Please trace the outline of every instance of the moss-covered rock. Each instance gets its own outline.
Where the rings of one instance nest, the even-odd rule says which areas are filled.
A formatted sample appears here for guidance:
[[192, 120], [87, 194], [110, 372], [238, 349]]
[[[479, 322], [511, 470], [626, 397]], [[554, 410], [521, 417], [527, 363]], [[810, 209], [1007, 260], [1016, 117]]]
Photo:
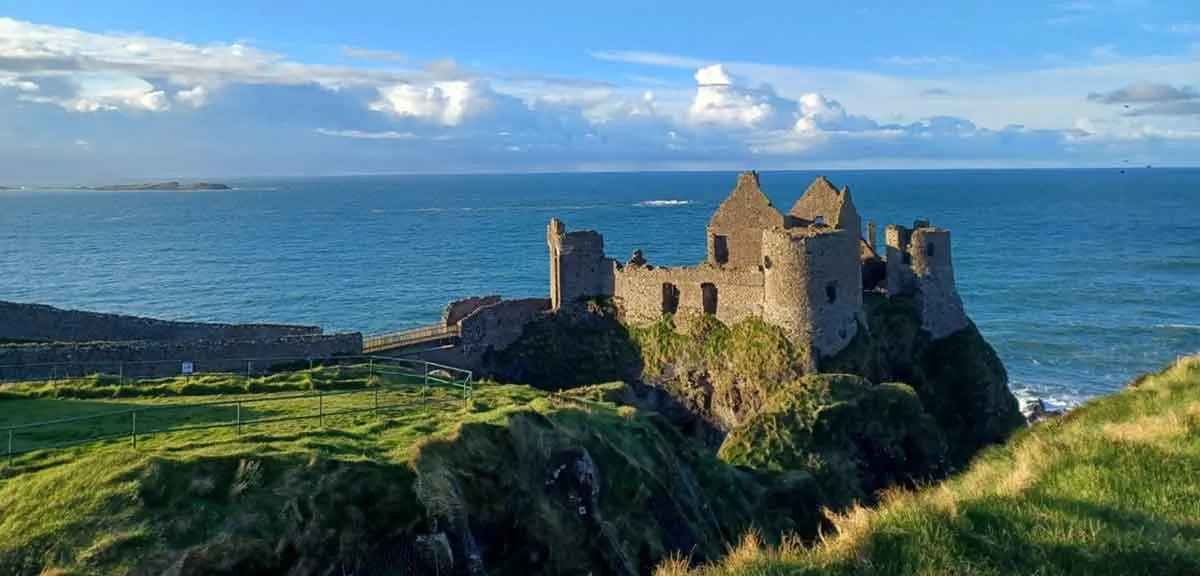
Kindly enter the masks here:
[[906, 299], [869, 295], [864, 301], [867, 323], [846, 349], [833, 357], [822, 359], [818, 364], [820, 372], [841, 372], [858, 374], [874, 381], [898, 381], [907, 383], [917, 392], [926, 411], [933, 416], [946, 436], [951, 462], [956, 466], [963, 465], [984, 446], [1001, 442], [1024, 423], [1015, 397], [1008, 388], [1006, 371], [998, 356], [973, 324], [943, 339], [933, 340], [922, 330], [918, 311], [914, 303]]
[[628, 330], [616, 317], [610, 306], [600, 302], [581, 310], [559, 311], [545, 316], [525, 326], [519, 339], [501, 351], [487, 354], [484, 360], [484, 372], [500, 381], [524, 383], [544, 389], [561, 389], [617, 380], [631, 380], [639, 377], [641, 370], [641, 355]]
[[925, 411], [915, 392], [904, 384], [875, 385], [858, 376], [818, 374], [807, 376], [786, 386], [775, 394], [764, 409], [730, 432], [718, 452], [721, 458], [733, 464], [761, 470], [806, 472], [815, 479], [816, 499], [825, 507], [843, 507], [854, 501], [871, 501], [878, 490], [895, 485], [912, 486], [919, 482], [941, 477], [948, 470], [945, 443], [936, 422]]

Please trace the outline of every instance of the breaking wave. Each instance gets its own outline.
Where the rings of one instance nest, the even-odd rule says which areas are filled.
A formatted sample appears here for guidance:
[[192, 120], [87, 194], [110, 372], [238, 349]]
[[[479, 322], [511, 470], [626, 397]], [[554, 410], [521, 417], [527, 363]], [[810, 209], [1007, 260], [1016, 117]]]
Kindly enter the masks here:
[[693, 204], [693, 202], [689, 200], [676, 200], [664, 199], [662, 200], [647, 200], [635, 203], [635, 206], [642, 207], [658, 207], [681, 206]]

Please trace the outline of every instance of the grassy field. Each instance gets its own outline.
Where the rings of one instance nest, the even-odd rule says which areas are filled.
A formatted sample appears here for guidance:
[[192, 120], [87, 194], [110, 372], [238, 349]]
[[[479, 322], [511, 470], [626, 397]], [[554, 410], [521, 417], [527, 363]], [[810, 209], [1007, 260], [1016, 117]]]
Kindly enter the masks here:
[[917, 492], [892, 492], [877, 509], [856, 509], [833, 518], [836, 532], [811, 549], [794, 542], [771, 548], [752, 532], [718, 564], [691, 569], [682, 558], [659, 567], [658, 576], [728, 574], [751, 575], [788, 574], [945, 574], [968, 575], [1045, 574], [1200, 574], [1200, 355], [1183, 359], [1161, 373], [1140, 378], [1118, 394], [1092, 400], [1064, 417], [1043, 422], [1023, 431], [1006, 444], [983, 453], [961, 476]]
[[230, 374], [213, 374], [122, 383], [115, 378], [101, 377], [45, 382], [0, 385], [0, 457], [14, 452], [7, 474], [13, 474], [23, 466], [49, 460], [60, 461], [93, 449], [96, 442], [136, 445], [149, 449], [199, 440], [214, 442], [237, 440], [244, 435], [308, 433], [323, 428], [354, 428], [405, 412], [459, 408], [467, 399], [467, 393], [455, 387], [442, 385], [425, 386], [422, 377], [392, 369], [369, 369], [366, 365], [322, 367], [262, 377], [247, 377]]

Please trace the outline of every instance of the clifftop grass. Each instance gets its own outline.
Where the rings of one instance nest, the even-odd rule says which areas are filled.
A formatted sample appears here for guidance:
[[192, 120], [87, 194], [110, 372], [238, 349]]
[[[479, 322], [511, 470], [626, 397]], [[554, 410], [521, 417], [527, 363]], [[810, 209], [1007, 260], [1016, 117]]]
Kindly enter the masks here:
[[[32, 575], [55, 570], [65, 574], [342, 573], [447, 573], [480, 564], [495, 573], [645, 573], [672, 551], [688, 550], [702, 558], [718, 558], [729, 538], [757, 523], [764, 493], [751, 474], [726, 465], [654, 415], [586, 398], [606, 396], [603, 386], [556, 394], [521, 386], [484, 385], [467, 402], [440, 389], [430, 391], [433, 410], [413, 397], [410, 407], [375, 416], [371, 412], [327, 418], [325, 428], [312, 420], [247, 426], [239, 437], [233, 428], [165, 432], [142, 439], [135, 450], [126, 439], [19, 457], [15, 470], [0, 476], [0, 574]], [[32, 397], [0, 399], [1, 425], [63, 413], [178, 403], [200, 398], [171, 394], [170, 381], [156, 396], [80, 400]], [[296, 405], [266, 404], [269, 414], [312, 413], [312, 402]], [[227, 398], [261, 398], [270, 394], [242, 395]]]
[[689, 570], [682, 560], [662, 565], [656, 573], [662, 576], [685, 574], [931, 574], [992, 575], [1021, 574], [1200, 574], [1200, 355], [1182, 359], [1160, 373], [1139, 378], [1118, 394], [1091, 400], [1062, 418], [1049, 419], [1016, 434], [1008, 443], [985, 451], [962, 475], [918, 492], [891, 492], [878, 509], [857, 508], [832, 519], [835, 530], [818, 546], [806, 549], [795, 540], [781, 547], [768, 547], [752, 532], [718, 565]]

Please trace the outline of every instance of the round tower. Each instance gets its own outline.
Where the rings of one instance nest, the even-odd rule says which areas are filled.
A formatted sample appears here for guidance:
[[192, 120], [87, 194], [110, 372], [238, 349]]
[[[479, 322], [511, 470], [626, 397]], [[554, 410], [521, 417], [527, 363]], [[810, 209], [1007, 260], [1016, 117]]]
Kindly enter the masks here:
[[763, 238], [764, 270], [764, 320], [781, 327], [796, 345], [809, 351], [808, 355], [813, 363], [817, 357], [836, 354], [848, 344], [857, 331], [857, 318], [862, 306], [861, 269], [859, 258], [859, 235], [856, 231], [821, 228], [790, 229], [765, 229]]
[[913, 229], [909, 251], [912, 261], [912, 272], [915, 277], [918, 298], [920, 302], [923, 327], [936, 339], [947, 336], [967, 325], [967, 320], [961, 299], [956, 290], [951, 254], [950, 231], [945, 229], [930, 227]]

